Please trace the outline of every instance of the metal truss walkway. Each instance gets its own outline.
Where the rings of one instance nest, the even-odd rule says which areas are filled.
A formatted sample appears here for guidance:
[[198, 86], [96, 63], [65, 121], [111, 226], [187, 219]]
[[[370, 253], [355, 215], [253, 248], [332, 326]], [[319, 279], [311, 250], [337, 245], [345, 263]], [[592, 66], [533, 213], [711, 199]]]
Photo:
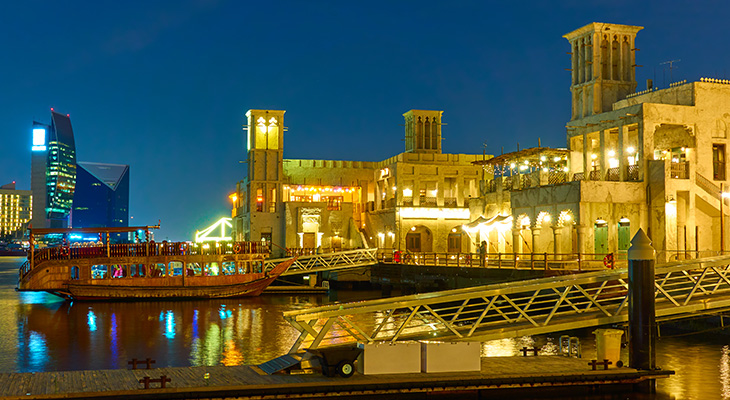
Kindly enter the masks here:
[[[377, 254], [377, 248], [363, 249], [312, 255], [303, 256], [299, 256], [294, 263], [282, 276], [312, 273], [350, 268], [370, 266], [378, 263]], [[291, 257], [279, 259], [269, 259], [265, 261], [265, 269], [270, 270], [279, 263]]]
[[[311, 348], [357, 341], [366, 343], [414, 339], [463, 340], [487, 340], [564, 331], [572, 329], [628, 322], [628, 270], [623, 269], [593, 272], [406, 296], [332, 305], [308, 309], [284, 312], [284, 318], [301, 333], [291, 350], [295, 351], [303, 346]], [[655, 299], [657, 320], [681, 319], [704, 313], [719, 312], [730, 308], [730, 255], [660, 265], [656, 267]]]

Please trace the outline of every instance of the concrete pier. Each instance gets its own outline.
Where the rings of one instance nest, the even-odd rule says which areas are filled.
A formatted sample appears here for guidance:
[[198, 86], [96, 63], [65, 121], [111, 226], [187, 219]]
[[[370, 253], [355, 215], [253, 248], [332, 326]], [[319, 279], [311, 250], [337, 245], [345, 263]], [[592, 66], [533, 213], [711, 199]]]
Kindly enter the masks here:
[[[316, 398], [334, 394], [348, 398], [363, 396], [390, 396], [399, 398], [426, 393], [441, 393], [460, 397], [499, 398], [509, 393], [514, 398], [552, 391], [557, 393], [587, 394], [631, 391], [632, 385], [646, 380], [667, 377], [673, 371], [639, 371], [629, 368], [614, 368], [593, 371], [588, 364], [589, 360], [559, 356], [493, 357], [482, 358], [481, 372], [395, 374], [389, 375], [355, 375], [350, 378], [326, 377], [320, 374], [260, 375], [250, 366], [212, 366], [123, 370], [106, 370], [0, 374], [0, 395], [4, 399], [50, 399], [73, 398], [96, 399], [141, 399], [240, 398]], [[147, 377], [158, 380], [162, 375], [170, 379], [163, 390], [153, 382], [147, 390], [140, 381]]]

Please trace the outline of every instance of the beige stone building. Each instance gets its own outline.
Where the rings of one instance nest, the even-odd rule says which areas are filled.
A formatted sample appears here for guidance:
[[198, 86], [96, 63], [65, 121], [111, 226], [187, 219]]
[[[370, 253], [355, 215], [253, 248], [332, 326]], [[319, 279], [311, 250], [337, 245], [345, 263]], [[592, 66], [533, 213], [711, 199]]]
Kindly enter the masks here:
[[624, 258], [632, 237], [642, 227], [652, 240], [660, 261], [716, 254], [729, 247], [725, 227], [728, 204], [722, 202], [727, 175], [726, 154], [728, 127], [730, 123], [730, 81], [703, 78], [697, 82], [674, 82], [668, 88], [658, 89], [648, 82], [647, 89], [636, 93], [635, 66], [635, 37], [641, 27], [611, 24], [593, 23], [564, 35], [570, 44], [572, 59], [572, 120], [567, 123], [567, 149], [529, 149], [481, 162], [495, 177], [485, 182], [482, 197], [472, 200], [472, 216], [481, 213], [487, 218], [497, 215], [513, 216], [512, 234], [494, 238], [502, 248], [517, 252], [553, 253], [572, 259], [577, 251], [599, 259], [608, 252]]
[[473, 251], [473, 240], [462, 233], [461, 226], [471, 221], [468, 199], [478, 196], [478, 184], [483, 180], [481, 167], [472, 163], [484, 155], [448, 154], [442, 152], [441, 143], [442, 111], [412, 110], [405, 113], [405, 151], [386, 160], [375, 162], [331, 160], [283, 159], [284, 111], [268, 110], [251, 110], [247, 112], [248, 174], [237, 186], [233, 199], [233, 237], [237, 240], [265, 240], [273, 243], [274, 254], [283, 254], [283, 249], [328, 250], [342, 250], [366, 247], [434, 252]]

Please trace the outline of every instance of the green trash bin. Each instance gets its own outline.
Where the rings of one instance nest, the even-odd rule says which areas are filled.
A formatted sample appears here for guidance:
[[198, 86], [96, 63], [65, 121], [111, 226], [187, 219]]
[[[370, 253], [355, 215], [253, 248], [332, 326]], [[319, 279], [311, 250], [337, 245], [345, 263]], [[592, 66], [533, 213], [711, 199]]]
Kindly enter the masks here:
[[596, 336], [596, 352], [597, 356], [596, 358], [599, 362], [603, 360], [608, 360], [611, 362], [610, 367], [616, 367], [620, 359], [621, 343], [621, 337], [623, 334], [623, 330], [615, 329], [598, 329], [593, 332]]

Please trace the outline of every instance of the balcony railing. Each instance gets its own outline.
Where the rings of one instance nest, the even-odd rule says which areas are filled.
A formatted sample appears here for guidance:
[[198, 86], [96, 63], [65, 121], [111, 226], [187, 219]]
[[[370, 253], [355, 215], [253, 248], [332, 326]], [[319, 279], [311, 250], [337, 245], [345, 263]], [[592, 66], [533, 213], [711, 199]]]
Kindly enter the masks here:
[[549, 174], [548, 179], [548, 183], [550, 184], [554, 184], [563, 183], [567, 182], [568, 175], [566, 172], [560, 171], [551, 171]]
[[434, 207], [437, 205], [436, 198], [437, 197], [421, 197], [420, 200], [420, 206], [429, 206]]
[[670, 163], [670, 177], [676, 179], [689, 179], [689, 162], [674, 162]]
[[444, 200], [444, 207], [456, 207], [457, 205], [457, 199], [454, 197], [445, 197]]
[[413, 206], [413, 197], [404, 197], [403, 196], [402, 201], [403, 206], [407, 206], [409, 207]]
[[637, 165], [630, 165], [628, 166], [627, 167], [627, 171], [626, 180], [629, 181], [640, 181], [639, 170], [639, 166]]
[[585, 180], [585, 176], [584, 172], [578, 172], [573, 175], [573, 181], [580, 181]]
[[620, 169], [617, 167], [613, 168], [609, 168], [607, 172], [606, 179], [608, 181], [619, 181], [620, 179], [619, 173]]
[[601, 177], [600, 170], [592, 170], [594, 171], [590, 171], [589, 178], [589, 180], [596, 180], [594, 181], [602, 180]]

